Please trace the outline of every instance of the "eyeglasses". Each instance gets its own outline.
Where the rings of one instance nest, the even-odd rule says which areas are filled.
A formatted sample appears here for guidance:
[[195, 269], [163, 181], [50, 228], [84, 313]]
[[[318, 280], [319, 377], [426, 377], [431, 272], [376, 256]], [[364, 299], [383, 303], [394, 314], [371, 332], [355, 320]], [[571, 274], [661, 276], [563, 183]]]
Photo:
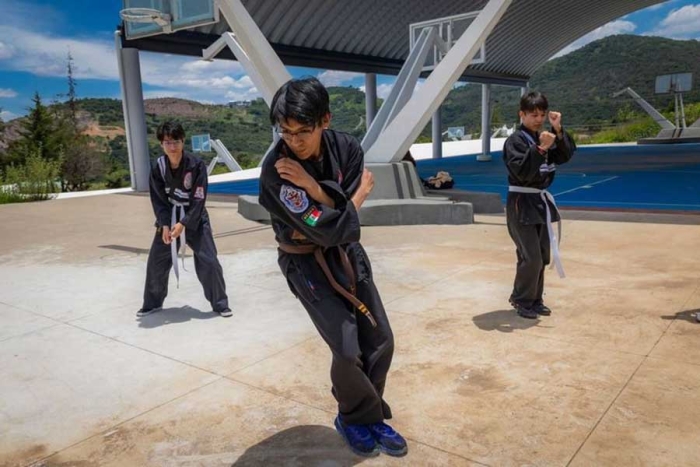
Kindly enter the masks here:
[[288, 142], [292, 141], [296, 136], [299, 141], [305, 141], [309, 139], [314, 131], [315, 131], [315, 127], [311, 129], [304, 129], [293, 133], [288, 131], [284, 131], [284, 130], [278, 127], [276, 130], [277, 134], [283, 139]]
[[165, 140], [160, 143], [164, 146], [176, 147], [184, 143], [183, 142], [182, 140]]

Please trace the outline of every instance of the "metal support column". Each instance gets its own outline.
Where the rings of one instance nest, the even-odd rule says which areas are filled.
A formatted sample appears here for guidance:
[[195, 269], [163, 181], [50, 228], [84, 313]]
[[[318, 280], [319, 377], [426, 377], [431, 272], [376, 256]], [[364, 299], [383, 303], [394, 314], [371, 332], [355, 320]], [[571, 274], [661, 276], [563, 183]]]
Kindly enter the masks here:
[[135, 191], [148, 191], [151, 165], [147, 137], [147, 128], [145, 120], [145, 115], [140, 67], [139, 50], [132, 48], [124, 48], [120, 46], [117, 50], [123, 102], [123, 106], [131, 173], [132, 187]]
[[377, 112], [377, 81], [375, 73], [365, 73], [365, 90], [366, 112], [366, 129], [369, 129], [371, 124], [375, 117]]
[[437, 111], [433, 114], [432, 123], [432, 148], [433, 146], [432, 157], [433, 159], [437, 159], [442, 158], [442, 133], [441, 128], [442, 124], [441, 111], [441, 107], [438, 107]]
[[491, 129], [491, 101], [490, 97], [491, 93], [491, 84], [482, 84], [482, 119], [481, 123], [482, 131], [482, 154], [477, 156], [477, 161], [489, 161], [492, 159], [490, 151]]

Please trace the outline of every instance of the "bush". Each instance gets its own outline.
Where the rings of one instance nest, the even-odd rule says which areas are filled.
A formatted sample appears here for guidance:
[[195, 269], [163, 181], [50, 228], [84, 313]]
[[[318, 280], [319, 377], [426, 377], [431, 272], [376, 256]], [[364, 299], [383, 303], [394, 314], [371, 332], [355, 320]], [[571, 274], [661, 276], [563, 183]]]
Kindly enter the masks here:
[[111, 189], [116, 188], [120, 188], [128, 186], [130, 182], [130, 171], [123, 169], [116, 169], [109, 173], [105, 177], [105, 187]]
[[28, 201], [28, 199], [21, 195], [13, 192], [9, 191], [0, 190], [0, 204], [18, 203], [21, 202]]
[[588, 143], [593, 144], [619, 143], [626, 142], [636, 142], [638, 139], [652, 137], [656, 135], [660, 130], [659, 125], [654, 122], [651, 118], [645, 118], [635, 122], [629, 123], [616, 128], [603, 131], [592, 136]]
[[4, 192], [5, 195], [16, 195], [28, 201], [43, 200], [48, 199], [52, 193], [57, 192], [56, 180], [58, 176], [61, 164], [61, 160], [47, 160], [43, 158], [36, 152], [33, 152], [27, 157], [24, 166], [16, 166], [12, 165], [6, 168], [6, 183], [13, 185], [9, 190]]

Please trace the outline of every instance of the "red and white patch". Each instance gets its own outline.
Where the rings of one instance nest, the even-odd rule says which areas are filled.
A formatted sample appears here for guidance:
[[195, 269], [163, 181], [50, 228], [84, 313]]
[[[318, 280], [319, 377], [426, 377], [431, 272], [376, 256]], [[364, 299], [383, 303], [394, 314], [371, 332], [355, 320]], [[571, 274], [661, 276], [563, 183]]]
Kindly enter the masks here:
[[204, 188], [201, 186], [197, 186], [194, 194], [194, 198], [200, 199], [204, 199]]
[[187, 172], [184, 177], [184, 179], [183, 184], [185, 189], [187, 190], [191, 189], [192, 185], [192, 174], [191, 172]]
[[305, 191], [288, 185], [282, 185], [280, 192], [279, 197], [287, 209], [294, 213], [300, 213], [306, 210], [310, 204]]

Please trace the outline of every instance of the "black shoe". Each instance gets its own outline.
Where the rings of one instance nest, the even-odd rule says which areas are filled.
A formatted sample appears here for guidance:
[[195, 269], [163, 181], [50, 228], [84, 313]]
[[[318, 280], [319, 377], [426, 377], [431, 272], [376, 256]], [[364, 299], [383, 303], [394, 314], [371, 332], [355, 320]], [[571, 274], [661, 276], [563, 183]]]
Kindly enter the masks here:
[[533, 308], [539, 315], [546, 316], [550, 316], [552, 312], [551, 309], [542, 303], [537, 303], [539, 304], [534, 305]]
[[226, 308], [220, 311], [217, 311], [218, 314], [223, 317], [230, 317], [232, 316], [232, 312], [230, 308]]
[[537, 319], [539, 315], [537, 311], [531, 308], [526, 308], [518, 304], [514, 304], [515, 311], [516, 311], [518, 315], [524, 318], [529, 319]]
[[151, 308], [147, 309], [143, 308], [137, 311], [137, 317], [142, 317], [161, 310], [163, 308], [161, 307], [154, 307], [156, 308]]

